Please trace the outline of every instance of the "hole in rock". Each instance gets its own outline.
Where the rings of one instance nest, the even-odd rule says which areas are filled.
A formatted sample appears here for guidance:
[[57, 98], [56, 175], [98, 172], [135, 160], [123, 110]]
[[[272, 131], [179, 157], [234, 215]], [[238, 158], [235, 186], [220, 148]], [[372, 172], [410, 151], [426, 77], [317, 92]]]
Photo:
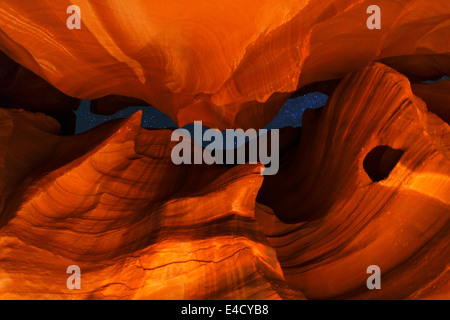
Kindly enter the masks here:
[[371, 180], [375, 182], [380, 181], [388, 177], [390, 173], [396, 165], [402, 156], [405, 151], [394, 149], [385, 145], [374, 147], [368, 154], [367, 154], [363, 162], [363, 166], [365, 171], [371, 179]]

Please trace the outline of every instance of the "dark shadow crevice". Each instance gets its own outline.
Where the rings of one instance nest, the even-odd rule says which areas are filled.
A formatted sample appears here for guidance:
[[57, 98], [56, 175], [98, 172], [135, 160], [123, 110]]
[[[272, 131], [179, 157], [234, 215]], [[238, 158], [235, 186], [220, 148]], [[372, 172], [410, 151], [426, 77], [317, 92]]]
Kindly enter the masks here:
[[373, 182], [377, 182], [387, 178], [402, 156], [405, 151], [394, 149], [385, 145], [381, 145], [383, 146], [378, 146], [371, 150], [366, 156], [363, 162], [363, 166], [365, 171], [370, 178]]

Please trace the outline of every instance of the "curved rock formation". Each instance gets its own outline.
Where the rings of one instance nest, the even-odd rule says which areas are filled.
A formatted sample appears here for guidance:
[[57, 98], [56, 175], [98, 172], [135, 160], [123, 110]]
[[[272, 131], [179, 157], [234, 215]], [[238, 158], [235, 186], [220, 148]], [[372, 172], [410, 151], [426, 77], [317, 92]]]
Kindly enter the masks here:
[[450, 54], [444, 54], [438, 55], [432, 54], [416, 54], [418, 55], [402, 56], [396, 56], [382, 59], [378, 61], [395, 69], [410, 78], [412, 82], [418, 82], [433, 79], [437, 79], [450, 74]]
[[[449, 125], [429, 110], [421, 99], [414, 96], [407, 78], [387, 66], [378, 63], [344, 78], [322, 111], [313, 111], [303, 116], [304, 122], [300, 143], [297, 149], [281, 167], [278, 175], [266, 177], [257, 199], [272, 207], [276, 215], [267, 207], [259, 206], [257, 216], [270, 243], [275, 249], [286, 279], [290, 285], [302, 291], [307, 298], [317, 299], [330, 298], [389, 299], [412, 298], [450, 298], [450, 130]], [[371, 265], [379, 265], [382, 273], [381, 290], [370, 290], [366, 287], [367, 269]], [[292, 223], [286, 225], [279, 218]], [[437, 83], [431, 86], [447, 86]]]
[[[57, 136], [58, 124], [45, 115], [0, 109], [1, 146], [0, 163], [0, 193], [3, 205], [0, 216], [0, 299], [258, 299], [303, 298], [302, 294], [287, 287], [274, 250], [270, 247], [254, 219], [255, 197], [262, 180], [259, 165], [243, 165], [233, 168], [214, 166], [176, 166], [171, 161], [170, 130], [147, 130], [140, 127], [140, 114], [135, 114], [125, 121], [112, 121], [86, 133], [70, 137]], [[68, 290], [66, 268], [75, 264], [81, 268], [82, 285], [80, 290]]]
[[[0, 298], [5, 299], [142, 299], [296, 299], [305, 298], [409, 299], [449, 298], [450, 210], [450, 190], [449, 126], [427, 108], [424, 102], [412, 94], [410, 84], [404, 76], [382, 64], [375, 64], [344, 78], [325, 107], [306, 114], [303, 128], [282, 130], [282, 166], [278, 175], [266, 177], [257, 199], [269, 204], [275, 211], [254, 201], [263, 180], [258, 165], [221, 166], [189, 165], [176, 166], [171, 162], [170, 153], [174, 143], [170, 141], [171, 130], [147, 130], [140, 127], [139, 112], [126, 120], [114, 120], [81, 135], [66, 137], [58, 136], [59, 124], [43, 114], [34, 114], [19, 110], [0, 109], [0, 205], [0, 279]], [[68, 290], [66, 268], [72, 264], [82, 269], [82, 286], [80, 290]], [[378, 265], [382, 272], [382, 290], [368, 290], [366, 286], [369, 265]]]
[[[46, 0], [30, 2], [3, 0], [0, 10], [0, 48], [7, 56], [0, 57], [0, 299], [446, 299], [450, 299], [450, 80], [431, 84], [411, 83], [428, 78], [434, 79], [450, 73], [450, 1], [377, 0], [381, 12], [381, 29], [366, 28], [368, 2], [339, 0], [189, 1], [128, 0], [126, 7], [121, 0]], [[171, 159], [171, 130], [148, 130], [140, 127], [140, 112], [124, 120], [113, 120], [78, 136], [61, 136], [71, 131], [61, 118], [75, 110], [79, 98], [96, 99], [91, 105], [94, 112], [109, 114], [130, 105], [151, 104], [166, 113], [180, 126], [200, 120], [209, 128], [263, 128], [275, 115], [289, 96], [320, 89], [332, 94], [325, 107], [304, 112], [302, 128], [284, 128], [280, 133], [280, 171], [274, 176], [260, 176], [260, 165], [175, 165]], [[81, 7], [81, 29], [69, 30], [66, 26], [68, 3]], [[367, 268], [374, 264], [381, 268], [381, 290], [367, 289]], [[69, 290], [67, 268], [75, 265], [81, 268], [81, 290]]]
[[412, 87], [414, 94], [418, 96], [426, 102], [427, 108], [438, 116], [444, 121], [448, 124], [450, 124], [450, 80], [444, 80], [446, 81], [441, 81], [431, 84], [413, 84]]
[[[439, 40], [450, 38], [450, 3], [446, 1], [378, 1], [382, 16], [381, 29], [369, 30], [366, 26], [368, 1], [325, 0], [314, 1], [280, 0], [238, 2], [229, 0], [218, 3], [205, 0], [190, 1], [188, 9], [184, 1], [173, 0], [164, 2], [141, 0], [129, 1], [125, 7], [121, 0], [103, 1], [86, 0], [70, 1], [81, 8], [81, 29], [69, 30], [66, 26], [68, 1], [43, 1], [25, 4], [14, 0], [4, 0], [0, 13], [0, 48], [16, 61], [33, 71], [70, 96], [86, 99], [92, 99], [112, 94], [128, 96], [144, 100], [167, 114], [180, 126], [200, 120], [208, 127], [229, 128], [262, 128], [273, 118], [292, 92], [305, 85], [319, 81], [341, 78], [347, 73], [355, 71], [370, 61], [393, 57], [426, 55], [449, 58], [450, 42]], [[443, 72], [429, 67], [426, 71], [430, 74]]]
[[[147, 130], [140, 127], [140, 113], [125, 120], [114, 120], [83, 134], [69, 137], [58, 136], [59, 124], [48, 116], [17, 110], [0, 109], [0, 277], [0, 298], [5, 299], [212, 299], [298, 299], [303, 298], [420, 299], [449, 297], [450, 209], [450, 187], [450, 127], [413, 94], [407, 78], [387, 66], [377, 63], [343, 79], [324, 108], [305, 113], [303, 128], [287, 128], [281, 132], [281, 166], [278, 175], [262, 177], [258, 165], [221, 166], [187, 165], [175, 166], [171, 160], [171, 130]], [[382, 272], [382, 290], [368, 290], [366, 286], [369, 265], [379, 265]], [[80, 266], [82, 273], [81, 290], [68, 290], [66, 268], [72, 265]], [[428, 85], [427, 90], [448, 85], [444, 82]], [[271, 206], [276, 212], [254, 201], [262, 183], [257, 200]]]
[[76, 120], [73, 110], [77, 109], [80, 103], [79, 99], [69, 97], [32, 72], [12, 60], [0, 51], [0, 99], [2, 108], [22, 109], [34, 112], [42, 112], [57, 119], [61, 125], [63, 134], [74, 134]]

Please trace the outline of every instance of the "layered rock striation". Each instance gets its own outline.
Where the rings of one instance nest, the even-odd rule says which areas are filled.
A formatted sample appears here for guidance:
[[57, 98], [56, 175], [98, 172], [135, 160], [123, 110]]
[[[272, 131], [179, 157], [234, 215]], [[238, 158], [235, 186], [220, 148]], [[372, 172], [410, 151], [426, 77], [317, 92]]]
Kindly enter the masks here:
[[[273, 119], [291, 93], [312, 82], [343, 78], [346, 73], [355, 71], [374, 60], [389, 59], [390, 65], [412, 70], [414, 76], [436, 76], [448, 69], [450, 46], [449, 41], [441, 41], [450, 37], [450, 4], [446, 1], [377, 1], [381, 11], [381, 29], [368, 29], [366, 22], [370, 15], [366, 10], [372, 3], [368, 1], [318, 0], [311, 1], [277, 0], [264, 1], [252, 0], [244, 3], [228, 0], [219, 4], [204, 0], [191, 1], [187, 7], [184, 1], [173, 0], [166, 2], [139, 0], [129, 1], [126, 6], [119, 0], [105, 2], [92, 0], [66, 1], [41, 1], [24, 5], [22, 1], [5, 0], [0, 11], [0, 49], [16, 61], [40, 76], [69, 96], [85, 99], [93, 99], [113, 94], [127, 96], [143, 100], [166, 113], [180, 126], [201, 119], [207, 127], [228, 128], [262, 128]], [[69, 30], [66, 25], [67, 7], [75, 3], [81, 10], [81, 29]], [[404, 57], [421, 59], [420, 66]]]

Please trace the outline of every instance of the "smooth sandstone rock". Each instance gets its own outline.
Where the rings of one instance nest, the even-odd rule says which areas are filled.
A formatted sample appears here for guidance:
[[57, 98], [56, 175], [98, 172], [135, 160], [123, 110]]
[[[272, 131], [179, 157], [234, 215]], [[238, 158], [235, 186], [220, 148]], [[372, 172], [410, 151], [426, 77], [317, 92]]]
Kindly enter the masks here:
[[[0, 191], [2, 202], [0, 233], [0, 299], [283, 299], [302, 298], [302, 293], [289, 289], [285, 282], [274, 250], [269, 246], [254, 217], [255, 199], [262, 180], [259, 165], [243, 165], [232, 168], [221, 166], [175, 166], [170, 159], [170, 152], [173, 145], [170, 141], [171, 130], [147, 130], [140, 127], [140, 112], [123, 121], [112, 121], [81, 135], [66, 137], [54, 135], [58, 127], [54, 120], [43, 115], [0, 109], [0, 132], [5, 133], [0, 141], [3, 152], [0, 156]], [[66, 286], [66, 270], [71, 264], [81, 267], [81, 290], [69, 290]], [[23, 144], [30, 136], [32, 140], [27, 147]]]
[[[369, 62], [381, 59], [425, 55], [438, 58], [425, 61], [421, 68], [430, 76], [441, 74], [450, 51], [450, 42], [440, 40], [450, 38], [450, 3], [446, 1], [377, 1], [381, 11], [381, 30], [370, 30], [366, 27], [367, 7], [373, 3], [365, 1], [324, 0], [318, 1], [280, 0], [239, 2], [228, 0], [218, 3], [205, 0], [190, 1], [188, 8], [183, 0], [164, 1], [130, 0], [125, 7], [122, 0], [113, 0], [106, 3], [89, 0], [76, 1], [81, 10], [81, 30], [69, 30], [66, 26], [68, 1], [59, 0], [32, 2], [4, 0], [0, 12], [0, 49], [16, 61], [48, 81], [64, 93], [77, 98], [94, 99], [113, 94], [127, 96], [143, 100], [166, 113], [180, 126], [200, 120], [208, 127], [229, 128], [262, 128], [274, 117], [291, 93], [310, 83], [343, 77], [346, 73], [355, 71]], [[405, 60], [401, 59], [391, 62], [395, 65]]]
[[444, 121], [448, 124], [450, 124], [450, 80], [445, 80], [430, 84], [413, 84], [412, 87], [414, 94], [418, 96], [425, 101], [429, 110], [434, 113], [438, 116]]
[[[285, 163], [281, 163], [279, 175], [266, 178], [257, 199], [270, 207], [258, 205], [257, 217], [270, 243], [275, 249], [286, 279], [290, 285], [302, 291], [308, 299], [334, 298], [385, 299], [420, 298], [449, 299], [450, 233], [450, 126], [429, 110], [424, 102], [413, 94], [408, 79], [387, 66], [377, 63], [344, 78], [326, 105], [320, 112], [308, 114], [302, 130], [301, 141]], [[371, 265], [378, 265], [382, 271], [381, 290], [368, 290], [366, 268]], [[373, 172], [386, 175], [375, 182], [369, 177]], [[383, 153], [373, 156], [380, 148]]]
[[[0, 110], [1, 155], [0, 275], [3, 280], [0, 289], [1, 298], [126, 299], [194, 299], [217, 298], [288, 299], [309, 298], [413, 299], [448, 298], [449, 214], [449, 126], [431, 111], [422, 100], [413, 95], [408, 79], [387, 66], [375, 64], [347, 77], [341, 82], [324, 108], [306, 113], [304, 128], [282, 130], [281, 167], [278, 176], [261, 178], [258, 165], [220, 166], [174, 166], [170, 159], [170, 130], [147, 130], [140, 127], [139, 112], [126, 120], [114, 120], [81, 135], [66, 137], [58, 136], [59, 124], [48, 116], [16, 110]], [[67, 266], [76, 264], [82, 269], [82, 290], [70, 290], [65, 287]], [[380, 265], [382, 272], [382, 290], [367, 290], [367, 266]], [[271, 206], [276, 212], [254, 201], [259, 190], [258, 200]], [[366, 161], [381, 145], [383, 152]], [[373, 173], [387, 175], [373, 182]]]
[[[66, 96], [46, 85], [37, 85], [50, 95], [30, 95], [22, 85], [39, 78], [17, 64], [3, 63], [0, 68], [1, 94], [10, 96], [10, 110], [0, 109], [0, 299], [297, 299], [301, 298], [418, 299], [449, 299], [450, 213], [450, 147], [448, 80], [432, 84], [411, 84], [405, 76], [414, 81], [448, 75], [450, 63], [449, 23], [450, 5], [447, 1], [378, 1], [382, 11], [382, 30], [368, 30], [365, 26], [367, 1], [224, 1], [219, 4], [208, 1], [166, 2], [137, 0], [101, 2], [82, 0], [76, 2], [82, 8], [82, 30], [67, 30], [66, 2], [49, 0], [36, 2], [5, 0], [0, 9], [0, 50], [65, 93], [76, 98], [95, 99], [94, 111], [107, 114], [143, 100], [170, 115], [180, 126], [200, 119], [211, 128], [261, 128], [270, 121], [288, 97], [308, 88], [323, 87], [333, 93], [324, 109], [306, 111], [303, 128], [281, 130], [281, 171], [275, 176], [260, 177], [258, 165], [222, 166], [174, 166], [170, 159], [170, 130], [146, 130], [140, 127], [139, 113], [126, 120], [114, 120], [79, 136], [60, 137], [60, 124], [43, 114], [25, 112], [19, 108], [41, 112], [74, 109]], [[383, 290], [367, 290], [368, 265], [381, 266]], [[81, 266], [82, 290], [69, 290], [66, 286], [68, 265]], [[364, 65], [377, 59], [385, 64]]]

